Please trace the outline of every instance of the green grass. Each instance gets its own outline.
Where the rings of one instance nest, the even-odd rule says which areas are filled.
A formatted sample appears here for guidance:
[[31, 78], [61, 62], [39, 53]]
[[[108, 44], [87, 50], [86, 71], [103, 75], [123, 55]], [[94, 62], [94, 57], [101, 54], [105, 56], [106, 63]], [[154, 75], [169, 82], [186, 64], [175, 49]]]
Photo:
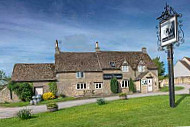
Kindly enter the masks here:
[[[167, 86], [165, 86], [161, 88], [160, 91], [163, 92], [168, 92], [169, 91], [169, 87]], [[180, 86], [175, 86], [175, 91], [178, 91], [184, 89], [184, 87]]]
[[56, 112], [50, 113], [51, 112], [37, 114], [32, 118], [28, 120], [21, 120], [17, 118], [4, 119], [0, 120], [0, 127], [59, 127], [140, 127], [152, 127], [150, 126], [159, 127], [184, 126], [190, 126], [190, 95], [176, 95], [177, 108], [169, 108], [169, 96], [156, 96], [139, 98], [135, 98], [127, 100], [120, 100], [109, 102], [104, 105], [91, 104], [74, 107], [61, 110]]
[[[0, 107], [21, 107], [29, 105], [29, 102], [18, 102], [12, 103], [6, 102], [4, 103], [0, 103]], [[60, 102], [72, 100], [76, 99], [73, 97], [66, 97], [64, 98], [60, 97], [52, 100], [41, 101], [40, 103], [37, 104], [40, 105], [45, 104], [53, 102]]]

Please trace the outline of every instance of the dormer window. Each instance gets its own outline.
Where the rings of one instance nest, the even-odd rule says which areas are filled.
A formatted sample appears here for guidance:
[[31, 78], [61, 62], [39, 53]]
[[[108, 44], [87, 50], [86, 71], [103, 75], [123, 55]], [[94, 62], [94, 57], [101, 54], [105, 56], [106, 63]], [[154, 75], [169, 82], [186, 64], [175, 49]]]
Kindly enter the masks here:
[[115, 62], [110, 62], [110, 66], [113, 67], [115, 67]]
[[76, 78], [83, 78], [84, 77], [84, 73], [82, 72], [76, 72]]
[[122, 66], [122, 72], [128, 72], [129, 70], [127, 65], [123, 65], [125, 66]]
[[144, 72], [145, 70], [145, 66], [141, 65], [138, 65], [138, 72]]
[[138, 65], [138, 72], [145, 72], [145, 64], [143, 60], [140, 60], [139, 64]]

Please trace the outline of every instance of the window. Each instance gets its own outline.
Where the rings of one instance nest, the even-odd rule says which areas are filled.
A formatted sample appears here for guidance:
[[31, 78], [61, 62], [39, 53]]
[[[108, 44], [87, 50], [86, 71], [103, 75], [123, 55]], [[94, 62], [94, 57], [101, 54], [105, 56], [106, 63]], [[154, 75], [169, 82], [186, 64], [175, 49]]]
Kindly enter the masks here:
[[121, 88], [128, 88], [129, 86], [129, 80], [123, 80], [121, 84]]
[[102, 83], [94, 83], [95, 85], [95, 89], [102, 89]]
[[110, 62], [110, 66], [113, 67], [115, 67], [115, 62]]
[[143, 80], [141, 80], [141, 84], [143, 85], [147, 85], [147, 80], [145, 79]]
[[82, 72], [77, 72], [76, 74], [76, 78], [83, 78], [84, 77], [84, 73]]
[[122, 66], [122, 72], [128, 72], [128, 66]]
[[145, 70], [145, 66], [139, 65], [138, 68], [139, 73], [140, 72], [144, 72]]
[[77, 90], [82, 89], [86, 89], [86, 83], [77, 83], [76, 85], [76, 89], [79, 89]]

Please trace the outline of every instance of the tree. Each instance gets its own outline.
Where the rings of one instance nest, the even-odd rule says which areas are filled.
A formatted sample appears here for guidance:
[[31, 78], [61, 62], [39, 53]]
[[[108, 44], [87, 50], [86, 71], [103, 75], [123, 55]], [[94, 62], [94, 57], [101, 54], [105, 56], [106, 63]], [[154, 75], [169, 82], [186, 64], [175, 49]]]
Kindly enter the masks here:
[[8, 87], [11, 92], [14, 91], [19, 98], [23, 101], [27, 101], [31, 100], [31, 99], [33, 95], [33, 88], [31, 83], [24, 83], [26, 82], [22, 83], [18, 83], [10, 82], [7, 87]]
[[56, 96], [58, 89], [57, 91], [57, 86], [56, 82], [50, 82], [49, 84], [48, 82], [50, 92], [51, 92]]
[[114, 93], [118, 93], [119, 92], [119, 88], [117, 79], [115, 77], [111, 79], [110, 83], [111, 91]]
[[136, 91], [133, 80], [131, 79], [133, 78], [130, 78], [129, 83], [129, 91], [135, 92]]
[[4, 85], [8, 84], [8, 83], [10, 80], [11, 79], [7, 76], [6, 75], [4, 71], [2, 70], [0, 70], [0, 85]]
[[158, 68], [158, 76], [164, 76], [165, 70], [164, 66], [164, 62], [160, 60], [160, 57], [157, 57], [153, 59], [153, 61]]

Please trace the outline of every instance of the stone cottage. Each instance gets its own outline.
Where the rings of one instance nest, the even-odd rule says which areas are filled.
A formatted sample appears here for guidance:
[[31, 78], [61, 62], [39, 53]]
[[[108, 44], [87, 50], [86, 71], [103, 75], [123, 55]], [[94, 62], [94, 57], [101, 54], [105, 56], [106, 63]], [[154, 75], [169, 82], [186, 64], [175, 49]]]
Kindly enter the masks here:
[[17, 82], [33, 82], [35, 94], [42, 94], [48, 91], [48, 82], [56, 82], [58, 89], [58, 94], [63, 94], [67, 96], [76, 96], [107, 95], [111, 95], [112, 93], [110, 89], [110, 82], [111, 78], [116, 77], [118, 81], [121, 92], [129, 92], [129, 79], [132, 78], [135, 82], [136, 90], [139, 92], [145, 93], [157, 91], [159, 89], [158, 84], [158, 71], [156, 66], [151, 59], [146, 50], [147, 49], [143, 47], [141, 51], [101, 51], [98, 45], [98, 42], [96, 42], [95, 52], [63, 52], [59, 50], [58, 42], [56, 40], [55, 53], [55, 63], [39, 64], [15, 64], [12, 75], [12, 81]]

